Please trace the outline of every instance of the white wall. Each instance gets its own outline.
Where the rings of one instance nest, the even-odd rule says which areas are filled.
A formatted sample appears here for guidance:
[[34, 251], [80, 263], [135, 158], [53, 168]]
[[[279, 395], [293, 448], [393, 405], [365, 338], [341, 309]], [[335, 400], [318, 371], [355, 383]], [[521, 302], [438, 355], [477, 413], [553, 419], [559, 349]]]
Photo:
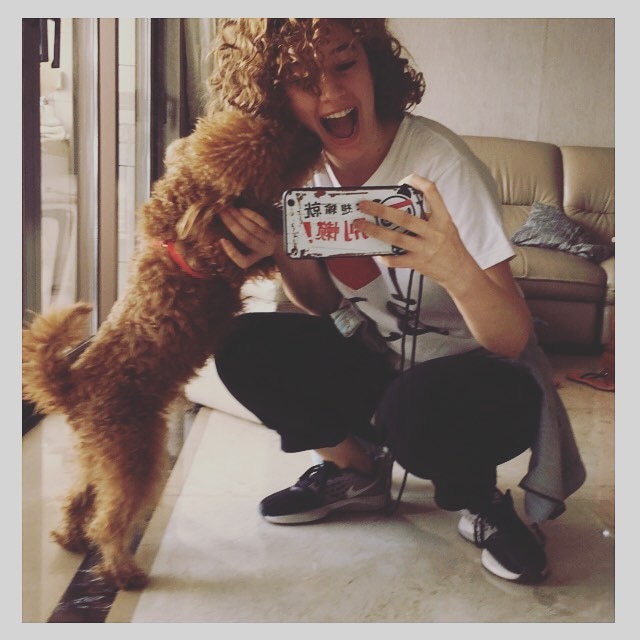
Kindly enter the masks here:
[[423, 101], [413, 112], [438, 120], [460, 134], [496, 136], [550, 142], [561, 145], [615, 146], [614, 56], [615, 50], [614, 19], [567, 18], [563, 19], [514, 18], [458, 19], [391, 18], [388, 25], [408, 51], [417, 68], [425, 74], [427, 89]]

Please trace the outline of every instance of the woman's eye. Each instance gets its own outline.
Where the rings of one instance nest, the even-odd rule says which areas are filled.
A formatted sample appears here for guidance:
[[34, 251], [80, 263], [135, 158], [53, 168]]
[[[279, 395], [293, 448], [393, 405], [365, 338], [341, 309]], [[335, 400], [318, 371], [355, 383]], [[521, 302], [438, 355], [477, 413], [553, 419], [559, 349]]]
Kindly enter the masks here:
[[337, 71], [342, 72], [346, 71], [353, 67], [356, 63], [358, 61], [354, 60], [351, 60], [340, 64], [336, 66]]

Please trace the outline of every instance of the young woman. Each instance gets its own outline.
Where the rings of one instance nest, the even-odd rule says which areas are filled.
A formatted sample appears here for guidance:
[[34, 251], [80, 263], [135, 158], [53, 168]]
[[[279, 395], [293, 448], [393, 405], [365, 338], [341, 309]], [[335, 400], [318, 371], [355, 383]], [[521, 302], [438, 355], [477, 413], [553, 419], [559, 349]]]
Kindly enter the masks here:
[[[219, 374], [232, 394], [280, 436], [283, 452], [314, 450], [323, 461], [307, 470], [294, 485], [265, 498], [259, 507], [266, 520], [279, 524], [311, 522], [339, 510], [378, 510], [389, 504], [391, 467], [394, 459], [409, 472], [434, 483], [436, 503], [443, 509], [462, 511], [458, 532], [482, 548], [483, 567], [506, 580], [536, 582], [546, 574], [546, 557], [540, 541], [516, 514], [510, 492], [502, 493], [496, 486], [496, 467], [532, 447], [547, 430], [549, 384], [523, 355], [535, 347], [529, 310], [512, 276], [509, 262], [515, 254], [501, 227], [500, 204], [491, 176], [459, 137], [436, 122], [407, 113], [424, 94], [424, 79], [401, 56], [401, 46], [387, 30], [385, 19], [237, 19], [226, 21], [217, 46], [210, 109], [233, 108], [305, 129], [322, 154], [311, 187], [408, 184], [422, 192], [430, 210], [423, 220], [373, 202], [361, 202], [361, 210], [412, 231], [411, 235], [394, 232], [361, 220], [357, 230], [405, 249], [402, 255], [298, 260], [287, 258], [280, 238], [257, 211], [222, 211], [223, 222], [248, 251], [242, 254], [229, 242], [224, 249], [243, 268], [269, 255], [276, 259], [288, 297], [307, 313], [261, 313], [238, 316], [234, 332], [216, 358]], [[550, 508], [538, 512], [538, 520], [556, 516], [565, 506], [552, 495]], [[579, 470], [569, 493], [580, 485], [581, 464], [576, 450], [573, 461]]]

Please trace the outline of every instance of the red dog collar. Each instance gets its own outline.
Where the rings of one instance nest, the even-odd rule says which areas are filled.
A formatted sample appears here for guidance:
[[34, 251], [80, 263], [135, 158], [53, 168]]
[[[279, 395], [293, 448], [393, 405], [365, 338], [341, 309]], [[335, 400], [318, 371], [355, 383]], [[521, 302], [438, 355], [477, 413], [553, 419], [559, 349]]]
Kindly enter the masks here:
[[170, 241], [162, 242], [164, 241], [156, 241], [155, 244], [166, 247], [169, 255], [173, 261], [185, 274], [198, 279], [207, 279], [209, 276], [194, 270], [189, 266], [183, 257], [177, 250], [174, 242]]

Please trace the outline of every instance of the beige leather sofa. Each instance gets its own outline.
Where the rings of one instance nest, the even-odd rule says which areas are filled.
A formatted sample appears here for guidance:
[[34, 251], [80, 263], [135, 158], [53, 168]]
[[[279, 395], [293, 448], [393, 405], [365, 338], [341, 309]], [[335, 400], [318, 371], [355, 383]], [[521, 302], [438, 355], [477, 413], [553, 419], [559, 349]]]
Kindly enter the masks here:
[[[490, 137], [466, 136], [465, 140], [472, 150], [487, 166], [496, 182], [503, 205], [503, 219], [506, 232], [510, 238], [525, 222], [534, 202], [558, 206], [571, 219], [587, 230], [601, 243], [613, 247], [615, 232], [615, 148], [559, 146], [547, 143]], [[511, 266], [533, 313], [539, 339], [542, 344], [557, 347], [584, 347], [596, 349], [610, 340], [612, 310], [615, 300], [614, 257], [610, 257], [599, 263], [556, 249], [518, 246]]]

